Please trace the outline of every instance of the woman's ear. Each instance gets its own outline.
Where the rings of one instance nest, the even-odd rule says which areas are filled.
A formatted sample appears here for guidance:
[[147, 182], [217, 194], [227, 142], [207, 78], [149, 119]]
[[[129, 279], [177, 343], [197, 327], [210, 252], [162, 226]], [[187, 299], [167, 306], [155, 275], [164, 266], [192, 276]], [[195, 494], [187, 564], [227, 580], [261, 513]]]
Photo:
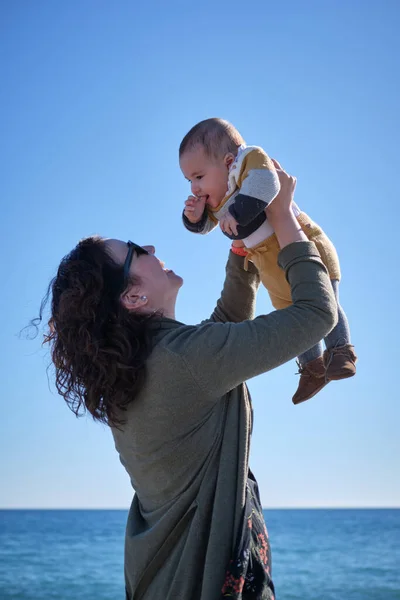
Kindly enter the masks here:
[[235, 156], [233, 155], [234, 154], [230, 152], [226, 154], [224, 158], [224, 162], [227, 168], [229, 169], [235, 159]]
[[133, 286], [121, 296], [121, 301], [123, 305], [127, 310], [131, 311], [135, 311], [139, 310], [144, 307], [148, 303], [148, 299], [146, 295], [141, 295], [139, 289]]

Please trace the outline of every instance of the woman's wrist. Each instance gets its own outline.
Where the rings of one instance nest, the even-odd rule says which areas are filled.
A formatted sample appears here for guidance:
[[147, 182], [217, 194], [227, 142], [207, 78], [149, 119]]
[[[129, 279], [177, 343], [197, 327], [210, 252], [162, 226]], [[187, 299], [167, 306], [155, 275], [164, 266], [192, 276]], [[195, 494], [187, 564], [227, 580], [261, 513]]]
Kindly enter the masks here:
[[307, 237], [303, 231], [292, 210], [290, 209], [287, 211], [280, 211], [279, 214], [269, 215], [269, 221], [273, 228], [281, 249], [291, 243], [299, 241], [308, 241]]

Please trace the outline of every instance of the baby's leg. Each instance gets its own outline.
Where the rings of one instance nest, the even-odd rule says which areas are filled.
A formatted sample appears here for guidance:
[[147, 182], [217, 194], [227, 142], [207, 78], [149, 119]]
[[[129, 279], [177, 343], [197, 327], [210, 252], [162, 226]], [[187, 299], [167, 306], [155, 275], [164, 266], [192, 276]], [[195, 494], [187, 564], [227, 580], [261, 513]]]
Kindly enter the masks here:
[[[338, 323], [334, 328], [325, 338], [325, 344], [327, 349], [348, 344], [350, 344], [350, 331], [347, 318], [343, 310], [338, 301], [338, 288], [339, 282], [336, 280], [331, 280], [332, 285], [338, 305]], [[323, 356], [324, 350], [322, 342], [320, 342], [299, 356], [298, 359], [300, 367], [304, 367], [308, 363], [318, 358]]]
[[328, 350], [334, 347], [338, 346], [342, 346], [351, 343], [350, 338], [350, 330], [348, 321], [345, 313], [339, 302], [339, 280], [331, 280], [332, 285], [336, 299], [338, 308], [338, 320], [337, 324], [329, 334], [325, 338], [325, 345]]
[[[249, 250], [249, 259], [255, 264], [259, 271], [261, 280], [269, 294], [273, 307], [278, 310], [284, 309], [292, 304], [291, 293], [290, 287], [283, 271], [278, 265], [277, 257], [279, 250], [279, 246], [275, 235], [257, 247]], [[323, 347], [321, 342], [307, 351], [299, 357], [299, 369], [300, 379], [298, 388], [292, 399], [293, 403], [297, 404], [306, 400], [312, 397], [325, 386], [328, 382], [325, 376], [325, 368], [323, 356]]]
[[347, 378], [355, 375], [356, 371], [355, 365], [357, 358], [354, 351], [354, 347], [351, 345], [350, 330], [348, 321], [346, 315], [339, 302], [339, 280], [332, 280], [332, 285], [338, 305], [338, 323], [330, 333], [325, 338], [325, 344], [327, 349], [324, 354], [324, 358], [326, 367], [326, 375], [328, 380], [337, 380]]
[[[323, 356], [323, 347], [322, 342], [320, 342], [298, 357], [298, 362], [300, 378], [298, 387], [292, 399], [294, 404], [298, 404], [307, 400], [317, 394], [328, 382], [325, 376], [325, 368]], [[275, 295], [269, 291], [272, 304], [276, 309], [282, 309], [291, 304], [291, 301]]]
[[317, 344], [305, 352], [298, 356], [298, 360], [300, 367], [304, 367], [308, 363], [318, 358], [323, 356], [324, 348], [322, 342], [318, 342]]

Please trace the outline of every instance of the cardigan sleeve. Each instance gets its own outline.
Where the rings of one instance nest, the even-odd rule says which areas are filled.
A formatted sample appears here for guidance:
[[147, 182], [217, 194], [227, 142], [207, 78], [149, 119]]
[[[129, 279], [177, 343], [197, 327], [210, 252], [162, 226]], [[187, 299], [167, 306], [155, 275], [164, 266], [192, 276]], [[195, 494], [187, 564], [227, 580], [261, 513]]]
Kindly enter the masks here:
[[211, 316], [204, 324], [208, 321], [217, 322], [240, 322], [254, 318], [256, 302], [256, 297], [260, 282], [258, 271], [254, 264], [249, 262], [246, 271], [244, 268], [244, 257], [237, 255], [230, 251], [226, 267], [226, 277], [221, 295]]
[[228, 207], [231, 214], [241, 226], [246, 226], [257, 217], [276, 196], [279, 192], [280, 188], [279, 178], [274, 165], [268, 155], [260, 148], [255, 148], [245, 156], [238, 179], [239, 188], [239, 192], [236, 196], [235, 201]]
[[209, 215], [207, 210], [204, 210], [201, 220], [197, 223], [191, 223], [184, 213], [182, 213], [182, 217], [183, 223], [186, 229], [194, 233], [206, 234], [212, 231], [217, 225], [217, 221], [214, 221]]
[[[216, 400], [240, 384], [253, 377], [270, 370], [294, 358], [321, 340], [333, 328], [337, 321], [337, 307], [332, 288], [326, 269], [313, 242], [297, 242], [284, 247], [279, 256], [280, 266], [284, 269], [291, 287], [293, 304], [287, 308], [238, 323], [208, 322], [199, 326], [177, 328], [168, 344], [169, 350], [180, 355], [195, 382], [207, 396]], [[222, 306], [225, 301], [221, 298]]]

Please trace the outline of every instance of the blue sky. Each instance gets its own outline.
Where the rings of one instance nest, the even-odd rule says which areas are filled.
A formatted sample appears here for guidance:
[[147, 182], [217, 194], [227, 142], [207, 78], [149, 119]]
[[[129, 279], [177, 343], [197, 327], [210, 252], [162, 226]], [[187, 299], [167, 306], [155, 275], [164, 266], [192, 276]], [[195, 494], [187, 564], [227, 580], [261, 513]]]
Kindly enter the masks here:
[[[331, 383], [314, 399], [295, 408], [290, 401], [298, 383], [294, 361], [250, 382], [255, 418], [251, 464], [260, 484], [264, 507], [365, 506], [400, 506], [399, 445], [400, 399], [398, 388], [398, 264], [399, 66], [400, 46], [396, 29], [400, 11], [397, 1], [332, 1], [225, 3], [207, 0], [193, 7], [182, 1], [142, 3], [69, 0], [65, 2], [2, 3], [0, 19], [1, 79], [1, 275], [1, 342], [0, 507], [128, 507], [133, 493], [119, 461], [108, 429], [88, 419], [76, 420], [47, 378], [48, 353], [35, 341], [20, 340], [17, 333], [36, 314], [45, 289], [59, 262], [81, 237], [94, 233], [156, 245], [157, 254], [186, 281], [178, 301], [177, 319], [194, 324], [209, 315], [221, 289], [229, 243], [217, 230], [205, 239], [186, 232], [179, 218], [189, 188], [178, 168], [177, 146], [188, 129], [203, 117], [220, 116], [234, 122], [249, 144], [261, 145], [299, 179], [295, 199], [324, 228], [338, 247], [342, 267], [341, 300], [349, 318], [359, 362], [358, 375], [351, 380]], [[258, 299], [258, 313], [272, 310], [264, 289]]]

